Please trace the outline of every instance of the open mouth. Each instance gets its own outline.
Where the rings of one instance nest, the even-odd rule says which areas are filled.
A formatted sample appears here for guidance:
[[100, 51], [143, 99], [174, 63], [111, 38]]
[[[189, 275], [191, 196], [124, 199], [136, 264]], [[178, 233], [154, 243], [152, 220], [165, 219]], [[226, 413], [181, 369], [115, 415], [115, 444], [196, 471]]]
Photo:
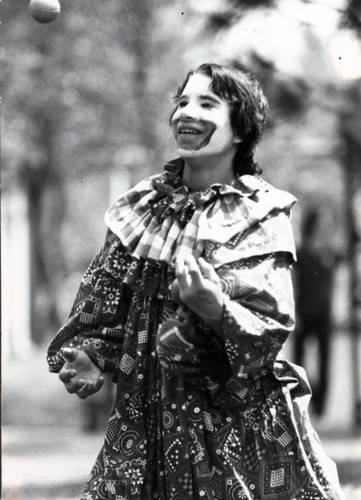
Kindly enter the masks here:
[[180, 127], [178, 133], [181, 134], [198, 135], [200, 135], [202, 132], [196, 129], [192, 128]]
[[196, 151], [201, 149], [207, 145], [210, 141], [213, 134], [216, 129], [215, 124], [211, 122], [202, 120], [202, 124], [185, 123], [179, 122], [173, 124], [173, 131], [175, 138], [177, 142], [177, 147], [183, 150]]

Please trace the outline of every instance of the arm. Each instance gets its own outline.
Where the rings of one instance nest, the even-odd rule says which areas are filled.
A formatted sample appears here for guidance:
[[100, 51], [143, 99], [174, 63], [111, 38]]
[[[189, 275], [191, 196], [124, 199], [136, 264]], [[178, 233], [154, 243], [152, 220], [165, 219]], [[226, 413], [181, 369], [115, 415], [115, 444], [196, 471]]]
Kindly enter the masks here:
[[175, 287], [180, 299], [184, 303], [212, 327], [223, 340], [234, 379], [247, 379], [251, 374], [254, 378], [271, 368], [276, 357], [294, 324], [294, 308], [292, 286], [290, 272], [290, 256], [284, 252], [272, 255], [270, 254], [237, 262], [220, 269], [217, 274], [213, 268], [202, 259], [197, 264], [193, 258], [188, 258], [178, 263], [176, 267], [177, 282]]
[[[91, 361], [91, 371], [93, 375], [97, 371], [99, 379], [101, 372], [106, 373], [115, 381], [124, 332], [124, 325], [129, 306], [129, 292], [119, 279], [121, 268], [113, 264], [125, 258], [125, 253], [119, 241], [112, 232], [108, 232], [104, 246], [91, 264], [82, 280], [72, 309], [66, 325], [60, 330], [51, 343], [48, 350], [48, 360], [50, 371], [55, 372], [61, 372], [64, 383], [74, 382], [79, 378], [81, 383], [83, 377], [71, 377], [72, 370], [83, 373], [83, 368], [78, 367], [78, 362], [84, 360], [84, 353]], [[78, 356], [74, 357], [74, 352], [78, 352]], [[69, 349], [72, 354], [68, 357]], [[72, 393], [74, 388], [70, 386]]]
[[290, 266], [291, 260], [289, 255], [285, 253], [276, 253], [250, 259], [242, 263], [230, 273], [226, 285], [228, 297], [225, 298], [222, 320], [222, 335], [230, 364], [235, 379], [255, 378], [273, 368], [273, 364], [283, 344], [294, 327], [294, 302]]

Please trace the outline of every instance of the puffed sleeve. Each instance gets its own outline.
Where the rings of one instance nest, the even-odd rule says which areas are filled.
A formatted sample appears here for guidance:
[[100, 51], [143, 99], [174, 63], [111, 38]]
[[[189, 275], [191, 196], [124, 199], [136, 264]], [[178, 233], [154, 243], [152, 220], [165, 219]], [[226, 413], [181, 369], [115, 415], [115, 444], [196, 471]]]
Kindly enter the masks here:
[[115, 382], [116, 373], [123, 341], [125, 324], [129, 308], [129, 288], [118, 279], [117, 269], [114, 265], [117, 261], [117, 254], [119, 247], [116, 236], [109, 230], [104, 245], [90, 265], [81, 282], [70, 314], [67, 322], [59, 331], [49, 346], [47, 356], [48, 365], [51, 372], [59, 372], [65, 361], [61, 353], [62, 347], [75, 347], [85, 351], [96, 365]]
[[291, 266], [292, 260], [289, 253], [278, 252], [278, 253], [249, 258], [235, 263], [231, 269], [219, 269], [224, 291], [224, 304], [221, 333], [232, 373], [232, 378], [229, 383], [237, 385], [250, 377], [257, 378], [271, 370], [275, 359], [288, 336], [294, 326], [294, 303], [291, 276]]

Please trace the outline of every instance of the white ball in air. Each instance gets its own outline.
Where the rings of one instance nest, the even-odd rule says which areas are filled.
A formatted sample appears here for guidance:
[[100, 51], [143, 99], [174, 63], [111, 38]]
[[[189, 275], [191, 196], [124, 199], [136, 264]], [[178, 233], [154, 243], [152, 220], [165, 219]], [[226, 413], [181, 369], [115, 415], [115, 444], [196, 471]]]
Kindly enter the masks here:
[[49, 23], [55, 20], [58, 16], [61, 10], [60, 4], [58, 0], [31, 0], [29, 6], [29, 10], [33, 19], [40, 23]]

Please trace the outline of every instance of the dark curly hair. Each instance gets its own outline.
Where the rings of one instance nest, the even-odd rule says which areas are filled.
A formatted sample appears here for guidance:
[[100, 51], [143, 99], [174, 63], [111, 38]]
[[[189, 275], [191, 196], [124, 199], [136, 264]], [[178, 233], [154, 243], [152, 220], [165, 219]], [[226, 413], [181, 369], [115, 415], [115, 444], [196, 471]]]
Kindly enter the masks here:
[[243, 140], [237, 146], [233, 167], [236, 175], [240, 175], [261, 173], [261, 170], [254, 159], [254, 154], [256, 146], [262, 138], [264, 128], [268, 109], [268, 103], [259, 83], [253, 75], [242, 71], [231, 66], [223, 66], [212, 63], [206, 63], [201, 65], [196, 69], [189, 72], [183, 82], [179, 87], [174, 98], [179, 98], [183, 92], [191, 76], [195, 74], [202, 74], [211, 78], [210, 88], [217, 95], [228, 103], [230, 108], [230, 119], [234, 134]]

